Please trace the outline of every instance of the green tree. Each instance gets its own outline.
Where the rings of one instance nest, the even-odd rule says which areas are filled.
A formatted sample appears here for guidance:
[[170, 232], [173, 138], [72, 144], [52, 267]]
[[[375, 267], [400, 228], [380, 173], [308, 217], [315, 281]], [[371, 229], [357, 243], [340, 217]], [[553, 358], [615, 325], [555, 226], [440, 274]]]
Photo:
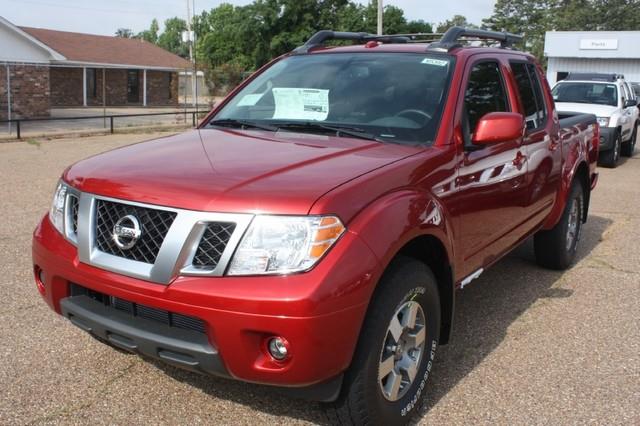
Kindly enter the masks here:
[[543, 59], [544, 39], [546, 31], [612, 31], [635, 30], [640, 29], [640, 2], [636, 0], [497, 0], [493, 15], [484, 21], [485, 26], [492, 30], [513, 32], [525, 35], [525, 48], [542, 60]]
[[552, 17], [551, 28], [555, 30], [568, 31], [584, 30], [589, 31], [631, 31], [640, 29], [640, 1], [634, 0], [556, 0]]
[[166, 20], [164, 24], [165, 26], [163, 33], [158, 37], [157, 44], [161, 47], [178, 55], [185, 58], [189, 58], [189, 52], [188, 45], [182, 41], [182, 33], [187, 30], [186, 20], [175, 17]]
[[497, 31], [507, 31], [525, 36], [524, 45], [525, 49], [529, 51], [540, 59], [542, 59], [543, 53], [545, 32], [553, 27], [554, 16], [558, 8], [558, 0], [497, 0], [494, 9], [493, 15], [489, 18], [483, 21], [487, 28]]
[[422, 20], [414, 20], [407, 22], [406, 27], [404, 33], [408, 34], [425, 33], [432, 33], [433, 31], [432, 25]]
[[239, 7], [228, 4], [223, 4], [208, 12], [204, 12], [198, 18], [196, 28], [198, 43], [197, 48], [198, 56], [206, 62], [208, 66], [214, 68], [232, 62], [241, 65], [246, 68], [251, 68], [255, 65], [254, 54], [256, 39], [255, 35], [252, 31], [253, 18], [249, 7]]
[[[390, 5], [384, 7], [383, 18], [383, 34], [398, 34], [407, 33], [407, 21], [404, 15], [404, 11], [398, 7]], [[369, 19], [375, 24], [374, 27], [376, 29], [370, 32], [375, 33], [377, 29], [377, 6], [373, 1], [369, 6]]]
[[[332, 28], [343, 31], [365, 32], [375, 34], [377, 30], [377, 3], [370, 3], [367, 7], [350, 1], [344, 7], [340, 9], [336, 25]], [[383, 32], [386, 34], [398, 34], [431, 33], [433, 30], [431, 24], [421, 20], [415, 20], [409, 21], [405, 18], [403, 9], [393, 6], [385, 6], [383, 14]]]
[[343, 31], [366, 32], [370, 32], [375, 31], [375, 25], [371, 29], [371, 24], [367, 19], [366, 9], [363, 5], [350, 2], [341, 9], [337, 17], [337, 21], [336, 30]]
[[131, 29], [125, 28], [118, 28], [115, 34], [116, 37], [125, 38], [132, 38], [134, 35]]
[[[303, 43], [315, 32], [324, 29], [375, 33], [377, 24], [377, 6], [374, 2], [365, 5], [349, 0], [256, 0], [245, 6], [236, 6], [224, 3], [195, 17], [193, 27], [196, 34], [196, 50], [198, 61], [216, 82], [216, 86], [224, 86], [230, 81], [234, 81], [241, 72], [254, 70], [274, 58], [290, 51]], [[431, 25], [421, 20], [409, 21], [405, 18], [403, 10], [397, 7], [387, 5], [384, 11], [384, 32], [388, 34], [399, 33], [427, 33], [432, 31]], [[184, 56], [188, 53], [187, 46], [181, 40], [181, 34], [186, 28], [185, 21], [176, 18], [165, 21], [165, 30], [157, 39], [157, 43], [164, 48]]]
[[446, 32], [450, 28], [456, 26], [473, 28], [477, 28], [477, 26], [469, 22], [465, 16], [461, 15], [455, 15], [451, 18], [439, 24], [436, 29], [436, 33], [442, 33]]
[[151, 43], [157, 44], [158, 42], [159, 25], [157, 19], [153, 19], [150, 28], [139, 33], [137, 37], [145, 40]]

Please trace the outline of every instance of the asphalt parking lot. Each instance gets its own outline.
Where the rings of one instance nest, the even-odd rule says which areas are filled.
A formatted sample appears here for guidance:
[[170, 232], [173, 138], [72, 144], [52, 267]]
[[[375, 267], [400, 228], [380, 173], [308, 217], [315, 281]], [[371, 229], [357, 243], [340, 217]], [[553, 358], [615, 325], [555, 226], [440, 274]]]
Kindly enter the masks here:
[[[422, 424], [640, 424], [640, 152], [634, 158], [625, 160], [616, 170], [602, 169], [579, 250], [579, 262], [565, 273], [540, 269], [534, 264], [532, 245], [529, 241], [458, 294], [454, 340], [438, 352], [428, 390], [426, 405], [418, 421]], [[325, 421], [317, 405], [280, 396], [268, 388], [196, 375], [115, 350], [99, 343], [52, 312], [41, 299], [32, 280], [30, 247], [33, 228], [48, 208], [57, 178], [66, 166], [77, 160], [114, 147], [147, 139], [150, 135], [116, 135], [95, 137], [0, 144], [0, 174], [3, 180], [0, 190], [0, 316], [0, 424], [257, 424], [316, 424]]]

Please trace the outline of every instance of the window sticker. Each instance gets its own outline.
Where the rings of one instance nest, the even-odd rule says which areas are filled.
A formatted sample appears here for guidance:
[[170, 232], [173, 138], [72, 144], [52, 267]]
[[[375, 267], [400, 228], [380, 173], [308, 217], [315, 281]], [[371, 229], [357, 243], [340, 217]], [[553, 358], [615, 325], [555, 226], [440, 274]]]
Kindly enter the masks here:
[[240, 101], [237, 106], [239, 107], [246, 106], [252, 106], [256, 105], [259, 100], [263, 97], [264, 93], [260, 93], [256, 94], [249, 94], [244, 96]]
[[448, 65], [449, 61], [430, 58], [426, 58], [420, 63], [425, 64], [432, 65], [436, 66], [443, 67]]
[[273, 119], [285, 119], [306, 120], [323, 121], [327, 119], [329, 111], [329, 90], [304, 88], [272, 88], [275, 104], [275, 110]]

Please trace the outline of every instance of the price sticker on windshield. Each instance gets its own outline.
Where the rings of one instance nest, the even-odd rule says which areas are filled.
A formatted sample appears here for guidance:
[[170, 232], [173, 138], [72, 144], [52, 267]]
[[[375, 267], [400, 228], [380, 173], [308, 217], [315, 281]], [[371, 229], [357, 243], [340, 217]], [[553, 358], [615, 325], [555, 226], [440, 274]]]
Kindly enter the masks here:
[[329, 90], [305, 88], [273, 88], [272, 90], [275, 102], [275, 110], [273, 119], [284, 119], [307, 120], [323, 121], [327, 119], [329, 111]]
[[437, 66], [442, 67], [448, 66], [449, 62], [450, 61], [431, 58], [426, 58], [420, 63], [425, 64]]

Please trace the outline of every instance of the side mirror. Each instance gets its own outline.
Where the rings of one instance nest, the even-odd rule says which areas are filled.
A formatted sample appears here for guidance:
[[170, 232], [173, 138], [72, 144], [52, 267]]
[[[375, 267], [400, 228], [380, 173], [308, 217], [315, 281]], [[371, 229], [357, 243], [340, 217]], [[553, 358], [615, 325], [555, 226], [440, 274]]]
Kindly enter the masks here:
[[637, 106], [638, 105], [638, 101], [634, 100], [627, 100], [625, 103], [625, 108]]
[[472, 143], [475, 145], [484, 145], [521, 138], [524, 134], [524, 127], [525, 125], [524, 118], [520, 113], [504, 112], [493, 112], [483, 116], [478, 123], [473, 136]]

